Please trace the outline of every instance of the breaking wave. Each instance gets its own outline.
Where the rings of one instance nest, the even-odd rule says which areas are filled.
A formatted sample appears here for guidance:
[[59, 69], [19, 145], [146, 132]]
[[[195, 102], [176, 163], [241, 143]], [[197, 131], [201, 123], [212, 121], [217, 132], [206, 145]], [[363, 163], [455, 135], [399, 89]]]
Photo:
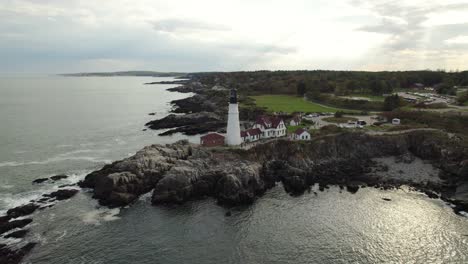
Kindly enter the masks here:
[[[0, 215], [5, 214], [7, 210], [12, 208], [26, 204], [41, 198], [43, 194], [49, 193], [58, 190], [60, 185], [69, 184], [76, 184], [86, 176], [90, 172], [88, 171], [84, 172], [76, 173], [69, 174], [69, 177], [51, 184], [42, 184], [39, 188], [29, 191], [18, 193], [0, 193]], [[69, 188], [77, 188], [79, 187], [70, 186]]]
[[87, 212], [81, 216], [83, 221], [84, 222], [88, 224], [99, 225], [102, 223], [100, 222], [105, 222], [112, 221], [120, 219], [121, 218], [117, 216], [120, 212], [119, 208], [108, 209], [110, 208], [101, 208]]
[[58, 155], [58, 156], [50, 158], [40, 161], [27, 161], [23, 162], [13, 161], [0, 162], [0, 167], [15, 167], [20, 166], [37, 165], [41, 165], [60, 162], [65, 161], [71, 161], [76, 160], [87, 161], [97, 163], [109, 163], [112, 161], [108, 159], [97, 158], [99, 157], [85, 156], [70, 156], [74, 154], [84, 153], [83, 151], [81, 152], [75, 151], [72, 153], [73, 152]]

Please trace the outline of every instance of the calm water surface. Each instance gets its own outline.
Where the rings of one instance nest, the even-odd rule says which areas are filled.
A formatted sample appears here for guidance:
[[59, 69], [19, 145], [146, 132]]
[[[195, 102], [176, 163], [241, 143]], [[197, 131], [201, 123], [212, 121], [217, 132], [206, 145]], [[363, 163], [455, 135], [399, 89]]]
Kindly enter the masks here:
[[[453, 214], [449, 206], [438, 200], [431, 200], [421, 194], [404, 191], [382, 191], [366, 188], [353, 195], [335, 188], [321, 192], [292, 197], [284, 193], [281, 186], [277, 186], [250, 206], [233, 208], [231, 217], [225, 217], [226, 209], [217, 206], [213, 200], [196, 201], [172, 208], [150, 206], [150, 195], [145, 195], [133, 206], [121, 209], [109, 209], [98, 206], [89, 193], [81, 192], [74, 198], [35, 214], [28, 240], [40, 242], [27, 259], [27, 263], [447, 263], [468, 263], [468, 219]], [[141, 131], [147, 121], [167, 115], [170, 108], [168, 102], [188, 95], [164, 91], [169, 85], [143, 85], [144, 82], [164, 79], [162, 78], [118, 77], [91, 78], [36, 77], [32, 78], [0, 78], [0, 211], [24, 203], [62, 184], [79, 180], [89, 171], [99, 168], [110, 161], [127, 157], [145, 145], [156, 143], [169, 143], [186, 137], [179, 135], [171, 137], [159, 137], [155, 131]], [[56, 184], [32, 185], [30, 180], [65, 172], [72, 178]], [[198, 137], [189, 137], [190, 141], [197, 142]], [[156, 112], [156, 116], [148, 116], [148, 112]], [[389, 203], [381, 197], [392, 198]]]

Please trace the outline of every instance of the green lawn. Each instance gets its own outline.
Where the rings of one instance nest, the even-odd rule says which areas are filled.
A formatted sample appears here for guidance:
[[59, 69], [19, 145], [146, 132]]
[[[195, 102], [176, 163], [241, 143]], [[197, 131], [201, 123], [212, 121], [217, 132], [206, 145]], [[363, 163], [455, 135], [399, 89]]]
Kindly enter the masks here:
[[287, 130], [289, 133], [293, 133], [294, 132], [299, 128], [307, 128], [307, 125], [304, 125], [302, 124], [298, 126], [287, 126]]
[[258, 106], [265, 107], [270, 111], [281, 111], [290, 113], [295, 112], [335, 112], [340, 109], [329, 107], [323, 106], [306, 100], [301, 97], [292, 96], [286, 95], [262, 95], [260, 96], [252, 96]]

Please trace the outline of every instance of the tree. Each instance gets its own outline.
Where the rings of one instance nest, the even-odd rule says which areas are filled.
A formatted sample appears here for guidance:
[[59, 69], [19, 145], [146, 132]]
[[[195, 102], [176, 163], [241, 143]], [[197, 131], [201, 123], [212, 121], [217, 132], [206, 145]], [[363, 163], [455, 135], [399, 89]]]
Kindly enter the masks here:
[[297, 85], [297, 95], [301, 97], [303, 97], [306, 91], [306, 85], [304, 81], [300, 81]]
[[466, 104], [464, 103], [468, 102], [468, 91], [466, 91], [461, 93], [460, 93], [457, 98], [457, 102], [461, 105]]
[[402, 104], [401, 98], [396, 94], [394, 95], [393, 95], [385, 97], [384, 104], [384, 111], [391, 111], [401, 106]]
[[335, 111], [334, 117], [339, 118], [343, 117], [344, 113], [343, 111], [337, 111], [336, 113]]
[[435, 90], [440, 94], [444, 94], [455, 95], [456, 93], [456, 91], [452, 84], [449, 82], [445, 82], [440, 84], [436, 86], [435, 85]]
[[350, 82], [347, 82], [346, 88], [351, 92], [355, 92], [353, 91], [357, 90], [358, 86], [356, 81], [352, 80], [348, 81]]
[[381, 95], [384, 89], [381, 81], [377, 80], [373, 80], [370, 84], [370, 89], [372, 93], [372, 94], [377, 95]]

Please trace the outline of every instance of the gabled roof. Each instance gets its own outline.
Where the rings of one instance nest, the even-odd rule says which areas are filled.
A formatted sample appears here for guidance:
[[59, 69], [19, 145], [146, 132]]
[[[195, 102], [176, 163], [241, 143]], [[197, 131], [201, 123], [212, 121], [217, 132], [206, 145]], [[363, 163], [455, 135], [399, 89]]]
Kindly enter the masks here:
[[274, 116], [258, 116], [256, 120], [256, 124], [259, 124], [265, 127], [266, 128], [277, 128], [280, 123], [281, 123], [282, 119], [278, 117]]
[[246, 131], [250, 136], [261, 135], [262, 132], [261, 131], [259, 128], [254, 128], [256, 129], [250, 129]]
[[261, 135], [262, 132], [261, 131], [259, 128], [254, 128], [256, 129], [250, 129], [243, 131], [241, 131], [241, 137], [253, 136], [260, 135]]
[[205, 135], [200, 138], [203, 140], [219, 140], [223, 139], [224, 141], [224, 136], [221, 135], [217, 133], [212, 133]]
[[297, 135], [301, 135], [302, 133], [307, 132], [308, 134], [308, 131], [303, 128], [298, 128], [294, 133]]

